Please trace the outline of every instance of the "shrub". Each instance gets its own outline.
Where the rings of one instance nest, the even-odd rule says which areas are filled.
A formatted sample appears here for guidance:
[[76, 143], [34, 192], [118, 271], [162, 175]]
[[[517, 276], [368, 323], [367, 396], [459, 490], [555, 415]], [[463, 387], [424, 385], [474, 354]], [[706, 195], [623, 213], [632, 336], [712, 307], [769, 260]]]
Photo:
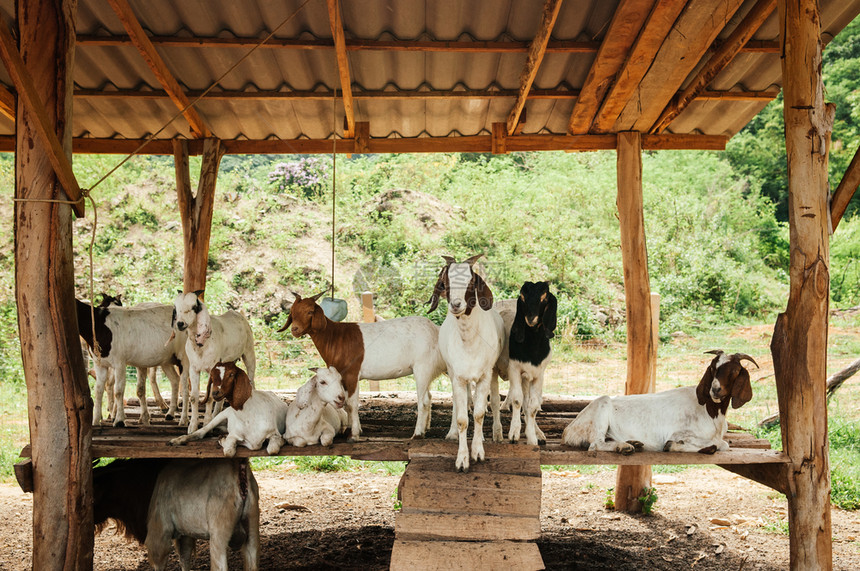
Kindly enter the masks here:
[[269, 182], [282, 192], [287, 192], [311, 200], [321, 198], [330, 183], [330, 164], [323, 159], [315, 157], [302, 157], [295, 161], [275, 164], [275, 169], [268, 174]]

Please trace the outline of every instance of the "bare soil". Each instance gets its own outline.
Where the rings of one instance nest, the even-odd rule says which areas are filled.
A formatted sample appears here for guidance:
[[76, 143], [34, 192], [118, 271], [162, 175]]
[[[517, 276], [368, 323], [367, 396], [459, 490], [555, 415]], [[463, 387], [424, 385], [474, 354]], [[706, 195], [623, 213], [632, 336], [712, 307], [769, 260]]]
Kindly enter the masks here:
[[[789, 539], [787, 533], [771, 531], [785, 525], [786, 500], [768, 488], [718, 468], [692, 468], [677, 473], [653, 475], [658, 497], [653, 515], [628, 515], [605, 509], [607, 489], [615, 485], [615, 471], [609, 470], [586, 474], [574, 470], [544, 472], [541, 518], [543, 533], [538, 544], [547, 569], [627, 569], [784, 570], [789, 566]], [[324, 473], [301, 473], [289, 466], [256, 473], [261, 493], [261, 569], [387, 569], [394, 538], [396, 476], [371, 471]], [[0, 570], [31, 569], [32, 534], [31, 530], [32, 494], [23, 494], [16, 485], [2, 484], [0, 494]], [[144, 549], [115, 535], [112, 526], [95, 538], [95, 570], [150, 570]], [[834, 570], [860, 570], [860, 513], [832, 509]], [[209, 569], [206, 542], [200, 542], [194, 568]], [[234, 553], [230, 568], [241, 569], [241, 560]], [[174, 555], [168, 569], [179, 569]]]

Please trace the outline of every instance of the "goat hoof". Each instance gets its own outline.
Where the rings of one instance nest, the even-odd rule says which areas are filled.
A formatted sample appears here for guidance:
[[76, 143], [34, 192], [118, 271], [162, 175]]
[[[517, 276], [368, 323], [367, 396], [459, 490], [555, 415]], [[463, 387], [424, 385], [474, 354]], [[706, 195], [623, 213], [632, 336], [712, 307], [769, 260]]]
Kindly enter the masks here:
[[663, 451], [666, 452], [670, 452], [672, 448], [673, 442], [674, 441], [669, 440], [664, 444]]
[[419, 434], [415, 433], [411, 438], [413, 440], [421, 440], [425, 439], [425, 434]]
[[120, 428], [124, 428], [125, 427], [125, 423], [123, 421], [119, 421], [114, 424], [114, 427]]
[[165, 420], [167, 421], [171, 421], [174, 420], [174, 415], [170, 414], [166, 414], [165, 416]]
[[708, 455], [714, 454], [717, 450], [717, 449], [716, 445], [712, 445], [705, 448], [699, 450], [698, 452], [702, 454], [710, 454]]
[[626, 442], [633, 446], [633, 447], [636, 452], [640, 452], [644, 450], [644, 445], [641, 441], [631, 440], [630, 440]]
[[537, 445], [545, 445], [546, 443], [546, 439], [544, 438], [539, 438], [537, 441]]

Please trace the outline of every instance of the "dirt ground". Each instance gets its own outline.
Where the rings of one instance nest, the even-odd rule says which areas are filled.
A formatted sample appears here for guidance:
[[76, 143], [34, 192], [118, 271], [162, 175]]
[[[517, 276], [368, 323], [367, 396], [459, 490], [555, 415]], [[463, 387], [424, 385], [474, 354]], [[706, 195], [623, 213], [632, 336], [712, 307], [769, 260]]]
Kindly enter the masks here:
[[[651, 516], [621, 514], [605, 509], [606, 490], [615, 484], [615, 472], [610, 470], [587, 474], [574, 471], [544, 472], [541, 518], [543, 532], [539, 547], [547, 569], [626, 569], [787, 570], [789, 561], [789, 535], [774, 530], [785, 527], [786, 501], [772, 490], [718, 468], [695, 468], [671, 474], [654, 474], [658, 500]], [[394, 538], [396, 476], [372, 472], [301, 473], [288, 467], [256, 472], [261, 494], [261, 569], [387, 569]], [[32, 494], [23, 494], [17, 486], [0, 484], [0, 570], [30, 570]], [[144, 549], [115, 536], [111, 527], [95, 538], [95, 570], [150, 570]], [[860, 513], [832, 509], [834, 570], [860, 570]], [[207, 545], [200, 541], [194, 568], [209, 569]], [[230, 568], [242, 569], [238, 554], [233, 555]], [[178, 562], [173, 555], [168, 569], [178, 569]]]

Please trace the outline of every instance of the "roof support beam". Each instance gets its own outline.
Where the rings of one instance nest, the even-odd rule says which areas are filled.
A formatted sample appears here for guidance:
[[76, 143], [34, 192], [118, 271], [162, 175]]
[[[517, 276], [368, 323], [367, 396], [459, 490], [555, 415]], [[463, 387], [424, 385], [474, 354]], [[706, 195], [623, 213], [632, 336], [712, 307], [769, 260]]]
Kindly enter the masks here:
[[537, 33], [530, 46], [526, 63], [520, 77], [519, 95], [516, 102], [507, 119], [507, 131], [509, 135], [514, 134], [533, 82], [537, 74], [546, 50], [547, 44], [562, 4], [562, 0], [546, 0], [543, 10], [541, 22]]
[[719, 33], [745, 0], [690, 0], [668, 34], [648, 70], [616, 122], [615, 131], [630, 130], [648, 132], [688, 76], [702, 60]]
[[15, 95], [4, 86], [0, 86], [0, 113], [14, 122], [16, 119], [16, 102]]
[[[16, 42], [10, 31], [6, 18], [0, 12], [0, 55], [13, 82], [24, 106], [24, 111], [32, 121], [32, 125], [46, 151], [47, 156], [69, 200], [73, 202], [72, 207], [77, 217], [83, 217], [85, 211], [81, 191], [69, 160], [49, 118], [44, 104], [18, 50]], [[10, 150], [14, 150], [14, 146]]]
[[831, 228], [831, 232], [835, 232], [837, 226], [844, 214], [848, 205], [860, 184], [860, 149], [859, 147], [832, 197], [830, 206]]
[[622, 0], [617, 8], [595, 59], [592, 64], [570, 118], [568, 132], [572, 134], [584, 134], [588, 132], [599, 107], [626, 58], [656, 0]]
[[194, 138], [205, 138], [212, 137], [212, 133], [204, 120], [190, 104], [178, 82], [146, 34], [130, 6], [127, 0], [108, 0], [111, 6], [129, 35], [131, 41], [139, 51], [159, 82], [190, 125]]
[[[336, 150], [338, 154], [364, 153], [472, 152], [492, 153], [492, 135], [476, 135], [444, 138], [368, 138], [366, 144], [357, 151], [354, 139], [339, 139]], [[611, 150], [616, 148], [616, 135], [518, 135], [505, 137], [506, 152], [539, 151], [555, 150], [564, 151], [582, 151]], [[238, 140], [222, 140], [221, 144], [227, 154], [332, 154], [332, 139], [264, 140]], [[728, 140], [727, 136], [720, 135], [642, 134], [642, 146], [643, 150], [724, 150]], [[137, 149], [144, 140], [134, 139], [114, 139], [78, 138], [73, 140], [73, 152], [84, 154], [127, 154]], [[159, 139], [149, 142], [139, 154], [162, 155], [173, 155], [174, 149], [170, 139]], [[0, 152], [10, 152], [14, 150], [14, 136], [0, 136]], [[202, 140], [189, 140], [188, 151], [190, 155], [200, 155], [203, 151]]]
[[687, 86], [679, 96], [664, 109], [660, 117], [650, 131], [654, 133], [662, 132], [710, 83], [734, 58], [764, 22], [773, 12], [776, 7], [777, 0], [759, 0], [732, 33], [726, 41], [722, 43], [695, 77]]
[[345, 138], [353, 138], [355, 130], [355, 118], [353, 106], [351, 78], [346, 49], [345, 37], [338, 0], [327, 0], [327, 4], [337, 60], [337, 64], [339, 73], [345, 114], [346, 128]]
[[659, 0], [650, 14], [625, 63], [617, 75], [617, 79], [607, 95], [592, 124], [591, 133], [607, 133], [612, 131], [616, 121], [653, 62], [660, 47], [686, 4], [686, 0]]

